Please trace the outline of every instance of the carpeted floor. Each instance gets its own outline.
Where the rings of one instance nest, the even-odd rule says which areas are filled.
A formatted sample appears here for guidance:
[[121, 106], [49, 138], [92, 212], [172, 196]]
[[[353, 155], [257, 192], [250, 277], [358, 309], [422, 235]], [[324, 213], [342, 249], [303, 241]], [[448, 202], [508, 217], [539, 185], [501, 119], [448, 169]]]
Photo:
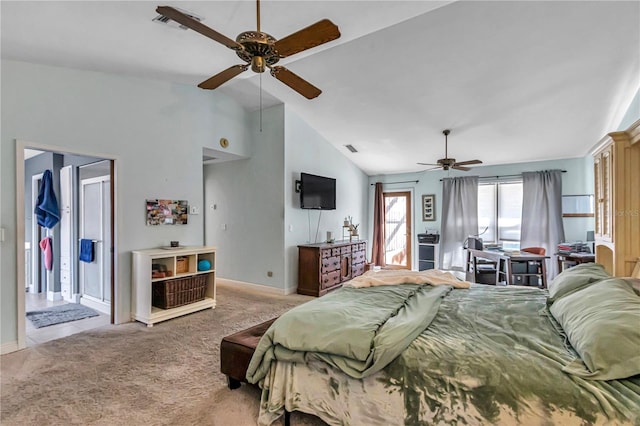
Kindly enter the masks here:
[[[247, 385], [232, 391], [226, 387], [226, 377], [219, 372], [219, 344], [224, 336], [274, 317], [311, 298], [298, 295], [282, 296], [219, 285], [217, 296], [217, 307], [157, 324], [150, 328], [138, 322], [115, 326], [107, 326], [45, 343], [34, 347], [2, 356], [0, 368], [0, 425], [205, 425], [235, 426], [256, 424], [260, 390]], [[318, 418], [300, 413], [292, 413], [292, 425], [325, 425]]]

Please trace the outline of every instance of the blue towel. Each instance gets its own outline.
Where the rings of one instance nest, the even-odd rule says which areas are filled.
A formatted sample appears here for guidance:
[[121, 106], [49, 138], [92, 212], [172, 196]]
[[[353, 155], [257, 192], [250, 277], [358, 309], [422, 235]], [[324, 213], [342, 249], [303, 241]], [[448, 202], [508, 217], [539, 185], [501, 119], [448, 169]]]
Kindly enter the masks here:
[[89, 263], [93, 262], [94, 258], [94, 242], [90, 239], [80, 239], [80, 249], [79, 260], [85, 262]]
[[57, 224], [60, 219], [60, 215], [57, 201], [53, 187], [52, 171], [46, 170], [43, 175], [42, 182], [39, 191], [39, 193], [34, 211], [37, 216], [37, 221], [39, 225], [51, 229]]

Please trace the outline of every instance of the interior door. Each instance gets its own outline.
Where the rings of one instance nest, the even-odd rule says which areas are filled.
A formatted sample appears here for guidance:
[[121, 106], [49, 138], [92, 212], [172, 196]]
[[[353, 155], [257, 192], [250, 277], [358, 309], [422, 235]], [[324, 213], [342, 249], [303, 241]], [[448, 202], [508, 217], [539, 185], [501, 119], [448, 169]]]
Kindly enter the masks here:
[[80, 238], [93, 240], [94, 256], [94, 262], [80, 262], [80, 282], [81, 302], [110, 315], [111, 291], [111, 254], [109, 249], [111, 245], [110, 196], [110, 176], [106, 175], [98, 177], [82, 179], [80, 187]]
[[385, 212], [385, 260], [387, 268], [407, 269], [411, 269], [412, 262], [411, 257], [411, 243], [412, 239], [411, 224], [411, 192], [384, 192]]

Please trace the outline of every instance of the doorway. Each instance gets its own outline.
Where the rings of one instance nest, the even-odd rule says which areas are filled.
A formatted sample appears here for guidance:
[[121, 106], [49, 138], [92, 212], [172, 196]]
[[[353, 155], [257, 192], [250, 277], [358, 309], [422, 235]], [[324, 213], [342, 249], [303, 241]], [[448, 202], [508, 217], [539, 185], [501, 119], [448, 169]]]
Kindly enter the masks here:
[[[24, 262], [25, 267], [17, 270], [18, 296], [18, 349], [116, 322], [113, 298], [115, 287], [115, 260], [113, 256], [115, 241], [115, 217], [114, 206], [115, 192], [112, 184], [115, 173], [115, 160], [78, 152], [73, 152], [16, 140], [16, 174], [26, 178], [17, 180], [16, 187], [18, 234], [17, 254], [20, 263]], [[101, 236], [104, 245], [96, 249], [97, 268], [100, 272], [99, 291], [94, 293], [91, 285], [84, 285], [89, 297], [83, 297], [80, 279], [79, 244], [81, 212], [79, 202], [81, 198], [80, 176], [91, 178], [101, 176], [99, 184], [101, 201], [93, 209], [100, 212]], [[55, 184], [54, 189], [58, 202], [60, 222], [47, 231], [34, 224], [34, 194], [38, 194], [39, 183], [44, 170], [51, 170]], [[40, 310], [67, 303], [83, 303], [98, 312], [99, 316], [37, 328], [26, 317], [26, 311]], [[49, 235], [53, 242], [53, 271], [44, 271], [41, 249], [33, 241]], [[99, 300], [98, 307], [94, 304], [84, 302], [91, 299]], [[88, 170], [82, 175], [82, 168]]]
[[401, 192], [384, 192], [385, 220], [385, 262], [387, 268], [396, 269], [411, 269], [412, 261], [412, 253], [411, 249], [412, 233], [411, 226], [412, 222], [411, 215], [411, 192], [407, 191]]

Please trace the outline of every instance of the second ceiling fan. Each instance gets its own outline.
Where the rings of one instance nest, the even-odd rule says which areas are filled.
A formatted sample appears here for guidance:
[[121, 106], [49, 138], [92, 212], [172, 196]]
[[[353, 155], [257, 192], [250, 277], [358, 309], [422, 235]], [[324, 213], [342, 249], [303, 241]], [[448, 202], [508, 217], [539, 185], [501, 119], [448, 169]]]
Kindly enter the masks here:
[[284, 67], [274, 65], [281, 59], [339, 38], [340, 34], [338, 27], [329, 20], [324, 19], [279, 40], [260, 30], [260, 1], [256, 0], [257, 16], [257, 30], [241, 32], [237, 37], [235, 41], [214, 30], [195, 19], [176, 9], [168, 6], [160, 6], [156, 9], [157, 13], [173, 20], [232, 49], [246, 64], [234, 65], [199, 84], [200, 88], [212, 90], [250, 68], [257, 73], [263, 73], [268, 67], [271, 75], [308, 99], [312, 99], [320, 95], [321, 90]]
[[482, 161], [477, 159], [457, 162], [455, 158], [448, 158], [448, 135], [452, 132], [448, 129], [446, 129], [442, 132], [445, 136], [445, 157], [438, 160], [436, 164], [428, 163], [424, 163], [418, 162], [419, 165], [435, 166], [434, 168], [441, 168], [444, 170], [449, 170], [450, 168], [458, 170], [467, 171], [472, 169], [466, 166], [478, 164], [482, 164]]

